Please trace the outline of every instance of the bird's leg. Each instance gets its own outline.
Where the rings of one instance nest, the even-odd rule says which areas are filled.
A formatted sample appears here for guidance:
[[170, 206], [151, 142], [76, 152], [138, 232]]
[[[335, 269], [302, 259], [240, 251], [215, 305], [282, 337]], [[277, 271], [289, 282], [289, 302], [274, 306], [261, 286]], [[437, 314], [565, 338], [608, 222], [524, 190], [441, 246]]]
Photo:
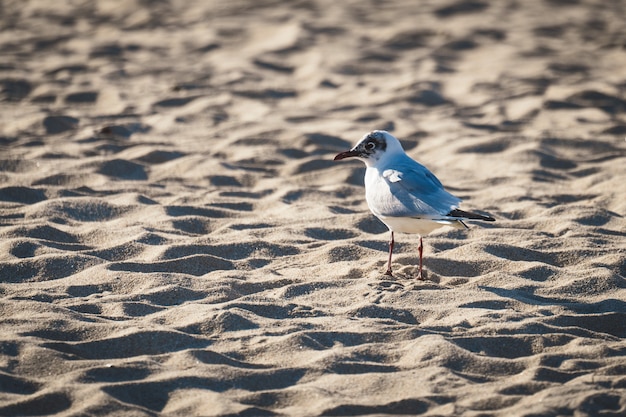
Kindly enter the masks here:
[[386, 273], [385, 271], [385, 275], [392, 276], [393, 276], [391, 266], [392, 258], [392, 254], [394, 246], [394, 233], [395, 232], [391, 231], [391, 235], [389, 243], [389, 250], [388, 267]]
[[419, 270], [417, 278], [419, 280], [423, 280], [422, 268], [423, 264], [422, 260], [423, 248], [423, 243], [421, 235], [418, 249], [419, 255]]

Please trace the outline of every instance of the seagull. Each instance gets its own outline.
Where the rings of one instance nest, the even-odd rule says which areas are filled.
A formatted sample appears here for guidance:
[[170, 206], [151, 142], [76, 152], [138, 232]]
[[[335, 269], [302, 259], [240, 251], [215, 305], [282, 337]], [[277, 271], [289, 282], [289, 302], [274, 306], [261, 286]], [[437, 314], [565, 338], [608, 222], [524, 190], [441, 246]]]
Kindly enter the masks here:
[[376, 130], [365, 135], [351, 150], [336, 154], [334, 161], [350, 158], [357, 158], [366, 164], [365, 180], [366, 198], [370, 211], [387, 226], [391, 234], [389, 244], [389, 254], [386, 275], [393, 276], [391, 265], [394, 245], [394, 232], [418, 234], [420, 238], [419, 247], [419, 270], [417, 279], [422, 280], [422, 256], [423, 248], [422, 237], [441, 227], [446, 226], [462, 229], [468, 228], [464, 220], [496, 221], [493, 217], [465, 211], [458, 209], [461, 200], [444, 189], [440, 181], [425, 167], [406, 154], [399, 140], [386, 131]]

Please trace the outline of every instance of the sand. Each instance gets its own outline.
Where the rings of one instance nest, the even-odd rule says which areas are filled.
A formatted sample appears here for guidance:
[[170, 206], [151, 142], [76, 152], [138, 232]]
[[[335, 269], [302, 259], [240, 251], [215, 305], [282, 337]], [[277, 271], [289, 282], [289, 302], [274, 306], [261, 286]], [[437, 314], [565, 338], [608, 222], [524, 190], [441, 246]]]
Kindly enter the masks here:
[[[0, 10], [0, 415], [117, 416], [197, 415], [216, 416], [424, 415], [429, 416], [621, 416], [626, 414], [626, 55], [625, 2], [591, 0], [509, 1], [158, 1], [32, 1], [3, 1]], [[396, 235], [395, 279], [384, 276], [389, 232], [366, 208], [363, 185], [364, 166], [357, 161], [333, 162], [333, 157], [373, 129], [387, 129], [402, 141], [409, 154], [432, 170], [451, 192], [464, 199], [462, 208], [492, 214], [496, 223], [472, 223], [468, 231], [444, 228], [424, 238], [426, 281], [416, 281], [418, 236]]]

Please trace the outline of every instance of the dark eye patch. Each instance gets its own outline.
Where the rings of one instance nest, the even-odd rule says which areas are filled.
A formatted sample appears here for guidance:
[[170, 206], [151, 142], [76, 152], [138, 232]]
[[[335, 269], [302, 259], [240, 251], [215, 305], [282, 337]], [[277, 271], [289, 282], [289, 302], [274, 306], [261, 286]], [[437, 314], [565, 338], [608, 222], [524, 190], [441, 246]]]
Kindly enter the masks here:
[[386, 142], [384, 138], [377, 134], [373, 134], [369, 136], [368, 135], [368, 140], [366, 144], [365, 145], [365, 149], [369, 151], [376, 149], [376, 150], [385, 151], [386, 149]]

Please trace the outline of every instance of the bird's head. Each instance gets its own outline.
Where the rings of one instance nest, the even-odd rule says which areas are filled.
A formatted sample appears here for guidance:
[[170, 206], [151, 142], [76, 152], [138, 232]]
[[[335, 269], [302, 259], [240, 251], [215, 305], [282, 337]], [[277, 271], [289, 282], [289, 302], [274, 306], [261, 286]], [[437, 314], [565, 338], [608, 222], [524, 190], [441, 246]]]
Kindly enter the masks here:
[[379, 130], [375, 130], [363, 136], [362, 138], [351, 150], [339, 153], [334, 158], [334, 160], [340, 160], [348, 158], [355, 157], [363, 161], [368, 166], [375, 166], [392, 155], [399, 153], [405, 153], [399, 140], [386, 131]]

